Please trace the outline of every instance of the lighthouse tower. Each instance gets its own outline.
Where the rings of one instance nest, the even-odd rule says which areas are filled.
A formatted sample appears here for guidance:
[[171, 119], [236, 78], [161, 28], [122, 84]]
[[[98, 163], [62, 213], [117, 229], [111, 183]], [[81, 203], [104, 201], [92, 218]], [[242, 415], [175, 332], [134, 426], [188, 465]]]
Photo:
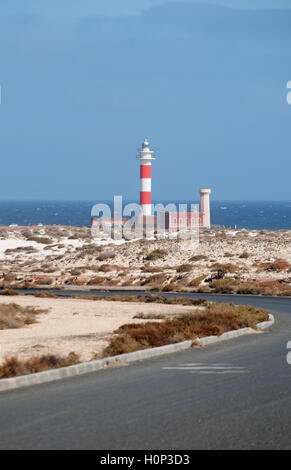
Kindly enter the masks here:
[[150, 149], [147, 139], [145, 139], [142, 145], [142, 148], [138, 150], [138, 155], [137, 157], [140, 161], [140, 203], [142, 210], [142, 215], [147, 216], [151, 216], [151, 161], [155, 159], [154, 155], [154, 151]]

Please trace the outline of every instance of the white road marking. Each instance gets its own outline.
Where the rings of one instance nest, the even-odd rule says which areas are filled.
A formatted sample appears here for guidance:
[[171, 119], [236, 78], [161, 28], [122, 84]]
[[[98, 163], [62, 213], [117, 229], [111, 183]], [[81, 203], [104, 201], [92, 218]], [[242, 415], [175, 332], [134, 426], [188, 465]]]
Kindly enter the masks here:
[[178, 370], [187, 371], [191, 373], [206, 374], [231, 374], [235, 373], [237, 374], [242, 373], [246, 373], [249, 371], [245, 367], [235, 366], [228, 364], [214, 363], [216, 364], [194, 363], [188, 363], [184, 364], [180, 364], [177, 366], [171, 366], [163, 367], [163, 370]]
[[189, 372], [192, 373], [197, 373], [206, 375], [207, 374], [220, 374], [218, 375], [233, 374], [233, 373], [240, 374], [247, 373], [250, 371], [246, 370], [238, 370], [214, 371], [216, 370], [210, 371], [193, 371], [193, 370]]

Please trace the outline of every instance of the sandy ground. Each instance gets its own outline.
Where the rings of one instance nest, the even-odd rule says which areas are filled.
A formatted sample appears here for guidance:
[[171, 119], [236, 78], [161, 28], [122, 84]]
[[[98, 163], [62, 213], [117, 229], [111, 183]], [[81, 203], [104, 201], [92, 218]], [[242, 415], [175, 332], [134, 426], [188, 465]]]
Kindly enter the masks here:
[[14, 302], [22, 306], [33, 306], [50, 311], [37, 316], [37, 323], [18, 329], [0, 330], [0, 362], [7, 356], [17, 355], [21, 359], [49, 353], [53, 354], [66, 355], [72, 352], [78, 353], [83, 361], [90, 360], [101, 352], [107, 344], [115, 329], [126, 323], [144, 321], [132, 318], [138, 313], [151, 314], [176, 314], [194, 311], [194, 307], [175, 305], [153, 304], [101, 301], [57, 298], [58, 299], [38, 298], [31, 296], [18, 296], [14, 297], [1, 297], [0, 304], [7, 304]]
[[[202, 277], [201, 286], [207, 286], [204, 281], [214, 272], [217, 264], [232, 264], [235, 268], [225, 277], [237, 277], [243, 282], [250, 280], [283, 280], [291, 285], [291, 231], [281, 230], [276, 232], [266, 231], [229, 230], [216, 228], [200, 233], [199, 243], [185, 247], [185, 243], [176, 239], [159, 239], [126, 241], [93, 239], [89, 227], [45, 226], [43, 227], [0, 227], [0, 287], [53, 287], [80, 286], [150, 286], [158, 283], [161, 287], [170, 284], [183, 287], [193, 286], [192, 281]], [[261, 264], [274, 262], [283, 259], [288, 265], [282, 271], [268, 270]], [[164, 255], [157, 259], [147, 260], [148, 254], [157, 249], [163, 250]], [[191, 263], [191, 269], [186, 272], [177, 271], [180, 265]], [[39, 243], [40, 237], [49, 237], [49, 243]], [[192, 260], [193, 256], [200, 256], [200, 260]], [[247, 251], [247, 257], [240, 256]]]
[[[291, 231], [281, 230], [276, 232], [264, 231], [231, 230], [214, 227], [210, 230], [202, 231], [199, 236], [199, 243], [189, 244], [177, 239], [159, 239], [159, 237], [129, 241], [119, 241], [99, 239], [93, 240], [89, 227], [48, 226], [34, 227], [8, 227], [0, 226], [0, 288], [68, 288], [72, 286], [88, 290], [98, 287], [166, 289], [179, 290], [199, 289], [209, 291], [209, 278], [225, 267], [224, 279], [236, 280], [240, 284], [251, 282], [275, 282], [291, 292]], [[16, 302], [22, 306], [29, 305], [49, 309], [49, 313], [37, 316], [38, 323], [21, 329], [0, 331], [0, 360], [7, 355], [18, 354], [21, 358], [49, 353], [67, 354], [73, 351], [80, 355], [82, 360], [89, 360], [106, 346], [113, 331], [124, 323], [141, 320], [132, 319], [138, 313], [155, 313], [178, 314], [194, 308], [170, 305], [109, 302], [84, 299], [38, 298], [32, 296], [0, 297], [0, 303]], [[269, 264], [280, 260], [285, 262], [280, 269], [269, 269]], [[157, 250], [163, 254], [155, 259], [148, 256]], [[272, 287], [268, 295], [273, 293], [276, 287]]]

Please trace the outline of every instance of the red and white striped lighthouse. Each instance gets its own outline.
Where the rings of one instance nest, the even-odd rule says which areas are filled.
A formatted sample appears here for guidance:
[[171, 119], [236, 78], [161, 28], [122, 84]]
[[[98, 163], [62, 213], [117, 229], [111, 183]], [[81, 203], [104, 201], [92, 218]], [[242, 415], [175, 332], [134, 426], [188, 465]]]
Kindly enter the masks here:
[[137, 157], [140, 161], [140, 203], [142, 210], [142, 214], [145, 216], [151, 216], [151, 161], [155, 159], [154, 155], [154, 151], [150, 149], [147, 139], [145, 139], [142, 145], [142, 148], [138, 151], [139, 153]]

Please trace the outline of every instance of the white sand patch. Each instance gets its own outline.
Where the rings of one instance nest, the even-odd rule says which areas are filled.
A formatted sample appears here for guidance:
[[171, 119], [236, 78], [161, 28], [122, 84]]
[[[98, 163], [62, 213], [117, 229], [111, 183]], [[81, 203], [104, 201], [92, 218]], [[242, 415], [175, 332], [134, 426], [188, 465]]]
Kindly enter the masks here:
[[33, 249], [42, 250], [44, 246], [44, 245], [41, 244], [36, 242], [17, 238], [9, 238], [4, 240], [0, 240], [0, 257], [1, 259], [6, 258], [5, 251], [8, 249], [14, 249], [22, 247], [27, 247], [29, 246], [35, 248]]
[[72, 352], [79, 354], [82, 360], [90, 360], [95, 353], [100, 353], [107, 344], [113, 332], [123, 324], [144, 321], [132, 318], [138, 313], [151, 314], [178, 314], [196, 310], [193, 306], [136, 303], [101, 301], [96, 301], [84, 299], [44, 298], [37, 298], [33, 296], [18, 296], [9, 298], [1, 297], [0, 305], [14, 302], [22, 306], [35, 306], [42, 309], [48, 309], [49, 313], [38, 315], [37, 323], [18, 329], [0, 330], [0, 362], [7, 356], [17, 355], [21, 359], [43, 354], [53, 354], [66, 355]]

